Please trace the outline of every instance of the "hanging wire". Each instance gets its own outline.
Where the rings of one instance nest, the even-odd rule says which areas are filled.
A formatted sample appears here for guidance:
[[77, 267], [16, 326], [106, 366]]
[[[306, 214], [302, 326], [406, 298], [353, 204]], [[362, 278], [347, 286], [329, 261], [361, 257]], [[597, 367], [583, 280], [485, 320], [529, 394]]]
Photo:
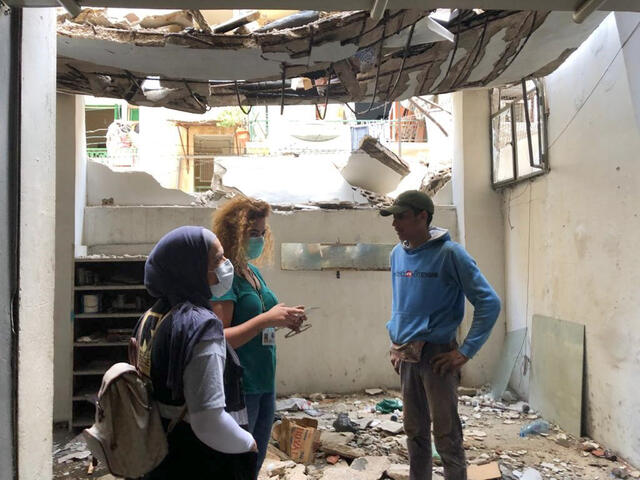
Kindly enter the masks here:
[[242, 105], [241, 104], [238, 86], [238, 82], [234, 81], [235, 88], [235, 92], [238, 105], [239, 108], [244, 115], [249, 115], [252, 109], [252, 105], [250, 105], [248, 110], [245, 111]]
[[393, 95], [399, 83], [399, 81], [403, 73], [407, 57], [409, 56], [409, 51], [412, 39], [417, 22], [412, 24], [407, 41], [405, 45], [401, 66], [392, 89], [390, 93], [386, 96], [386, 101], [393, 99]]
[[523, 49], [528, 42], [535, 29], [535, 26], [537, 18], [537, 10], [532, 13], [533, 16], [531, 26], [527, 35], [517, 51], [515, 53], [510, 59], [508, 64], [502, 69], [502, 72], [506, 71], [511, 65], [515, 61], [516, 57], [520, 54]]
[[321, 116], [317, 102], [315, 105], [316, 113], [320, 120], [325, 120], [327, 112], [329, 99], [329, 93], [331, 81], [331, 75], [332, 67], [331, 65], [327, 72], [327, 82], [325, 94], [324, 112]]
[[[446, 72], [444, 76], [440, 82], [439, 82], [438, 86], [445, 80], [446, 80], [448, 76], [452, 66], [458, 47], [461, 27], [461, 20], [457, 25], [457, 31], [455, 37], [455, 41], [453, 50], [451, 54], [451, 58]], [[433, 85], [433, 87], [437, 87], [436, 85]]]
[[[489, 15], [486, 15], [484, 24], [482, 32], [478, 43], [478, 47], [472, 62], [470, 63], [469, 74], [472, 72], [475, 67], [475, 65], [481, 51], [483, 51], [483, 46], [489, 21]], [[457, 87], [461, 78], [467, 70], [467, 65], [466, 63], [458, 75], [449, 88], [454, 89]]]
[[374, 85], [374, 89], [372, 98], [368, 108], [365, 111], [357, 112], [353, 109], [346, 102], [345, 104], [350, 111], [356, 115], [359, 115], [369, 113], [373, 108], [378, 91], [379, 79], [381, 68], [382, 58], [382, 54], [383, 46], [385, 38], [387, 22], [387, 12], [385, 11], [384, 21], [382, 34], [379, 43], [379, 47], [377, 61], [377, 67]]
[[185, 81], [184, 83], [188, 90], [191, 96], [196, 102], [205, 112], [210, 110], [211, 106], [202, 102], [193, 91], [188, 83], [188, 82]]

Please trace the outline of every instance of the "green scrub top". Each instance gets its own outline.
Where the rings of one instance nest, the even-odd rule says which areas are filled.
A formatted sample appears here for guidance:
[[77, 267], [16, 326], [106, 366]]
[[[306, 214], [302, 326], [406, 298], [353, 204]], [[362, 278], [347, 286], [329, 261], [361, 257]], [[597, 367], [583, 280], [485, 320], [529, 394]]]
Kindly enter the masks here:
[[[244, 370], [243, 379], [245, 393], [252, 394], [275, 393], [276, 350], [274, 341], [272, 345], [264, 344], [263, 340], [264, 334], [272, 333], [271, 338], [275, 338], [274, 330], [270, 329], [265, 329], [262, 334], [257, 335], [247, 343], [236, 350]], [[239, 275], [235, 275], [231, 290], [222, 297], [213, 297], [211, 301], [222, 301], [229, 300], [234, 302], [234, 311], [231, 326], [237, 326], [253, 318], [270, 309], [278, 303], [277, 297], [267, 286], [259, 270], [254, 266], [250, 264], [248, 266], [258, 279], [261, 286], [260, 293], [264, 302], [264, 310], [260, 296], [248, 281]]]

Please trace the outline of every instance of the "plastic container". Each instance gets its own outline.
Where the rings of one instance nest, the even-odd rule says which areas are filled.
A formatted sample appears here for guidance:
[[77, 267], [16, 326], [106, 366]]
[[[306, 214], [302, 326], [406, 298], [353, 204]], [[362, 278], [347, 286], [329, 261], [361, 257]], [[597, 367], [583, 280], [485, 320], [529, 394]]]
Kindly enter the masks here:
[[519, 435], [521, 437], [525, 437], [532, 434], [537, 434], [548, 433], [550, 428], [550, 424], [544, 420], [537, 420], [522, 428]]

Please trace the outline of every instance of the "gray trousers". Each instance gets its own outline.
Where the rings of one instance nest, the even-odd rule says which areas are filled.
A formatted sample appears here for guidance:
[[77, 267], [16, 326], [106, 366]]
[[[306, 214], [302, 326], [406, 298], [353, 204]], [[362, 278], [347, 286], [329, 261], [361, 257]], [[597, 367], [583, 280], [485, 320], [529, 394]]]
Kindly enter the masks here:
[[433, 372], [430, 362], [433, 356], [456, 348], [455, 344], [443, 345], [426, 343], [422, 351], [422, 357], [419, 363], [402, 362], [400, 368], [403, 399], [403, 408], [404, 428], [407, 436], [410, 470], [410, 480], [432, 480], [431, 424], [433, 421], [433, 435], [436, 448], [442, 460], [445, 478], [449, 480], [467, 480], [466, 463], [461, 422], [458, 413], [457, 387], [459, 382], [459, 372], [451, 373], [441, 376]]

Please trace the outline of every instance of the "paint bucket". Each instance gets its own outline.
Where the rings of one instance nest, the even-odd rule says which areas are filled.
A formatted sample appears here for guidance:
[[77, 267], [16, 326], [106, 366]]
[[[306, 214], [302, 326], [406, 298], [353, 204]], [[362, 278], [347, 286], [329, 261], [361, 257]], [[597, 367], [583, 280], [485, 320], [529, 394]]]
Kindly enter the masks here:
[[100, 309], [100, 296], [95, 294], [86, 294], [82, 296], [82, 305], [84, 313], [98, 313]]

